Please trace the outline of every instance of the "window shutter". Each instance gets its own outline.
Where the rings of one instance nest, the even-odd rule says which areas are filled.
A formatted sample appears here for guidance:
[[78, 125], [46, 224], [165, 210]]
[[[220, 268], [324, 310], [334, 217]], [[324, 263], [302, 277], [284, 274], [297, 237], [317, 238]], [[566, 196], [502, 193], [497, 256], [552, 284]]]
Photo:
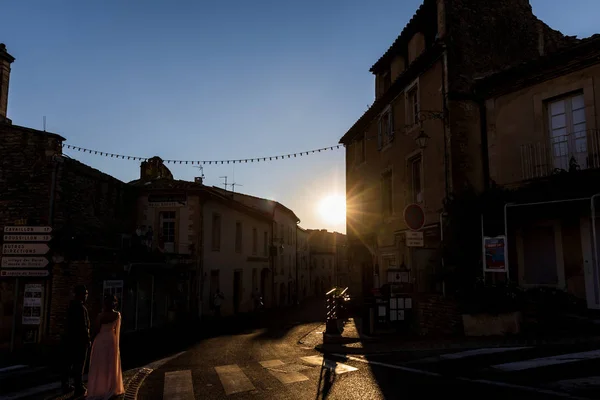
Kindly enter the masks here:
[[390, 106], [389, 115], [389, 130], [388, 134], [390, 143], [393, 140], [394, 136], [395, 127], [394, 124], [394, 111], [393, 106]]
[[382, 119], [380, 116], [378, 123], [378, 148], [379, 150], [382, 148], [383, 142], [383, 135], [382, 128], [383, 130], [382, 123]]

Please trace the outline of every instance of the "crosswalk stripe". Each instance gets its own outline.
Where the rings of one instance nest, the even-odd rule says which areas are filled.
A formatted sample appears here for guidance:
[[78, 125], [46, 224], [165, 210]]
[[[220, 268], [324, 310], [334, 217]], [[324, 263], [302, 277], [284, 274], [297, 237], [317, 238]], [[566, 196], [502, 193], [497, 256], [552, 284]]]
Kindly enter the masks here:
[[194, 400], [194, 394], [191, 370], [182, 370], [180, 371], [165, 372], [163, 399], [174, 400]]
[[491, 368], [507, 372], [520, 371], [537, 368], [575, 362], [600, 358], [600, 350], [595, 350], [591, 351], [558, 355], [556, 356], [546, 357], [514, 362], [499, 364], [491, 366]]
[[255, 390], [254, 386], [239, 367], [235, 364], [229, 365], [214, 367], [224, 388], [226, 395]]
[[330, 360], [325, 359], [325, 361], [322, 356], [311, 356], [307, 357], [303, 357], [300, 359], [311, 365], [320, 366], [327, 368], [331, 370], [335, 370], [335, 374], [339, 375], [345, 373], [355, 371], [357, 370], [357, 368], [344, 364]]
[[307, 381], [309, 378], [297, 371], [288, 370], [284, 367], [287, 365], [280, 360], [269, 360], [259, 362], [263, 367], [269, 371], [269, 373], [279, 380], [282, 384], [287, 384], [304, 381]]

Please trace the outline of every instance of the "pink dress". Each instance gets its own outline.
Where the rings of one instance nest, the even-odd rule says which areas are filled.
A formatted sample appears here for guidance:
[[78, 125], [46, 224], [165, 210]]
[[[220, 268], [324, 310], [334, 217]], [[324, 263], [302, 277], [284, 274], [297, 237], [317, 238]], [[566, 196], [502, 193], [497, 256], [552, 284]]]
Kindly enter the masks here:
[[91, 352], [89, 372], [88, 373], [88, 391], [87, 400], [107, 400], [114, 396], [119, 395], [124, 393], [124, 389], [120, 357], [119, 344], [121, 317], [119, 313], [118, 319], [110, 323], [102, 324], [99, 332], [94, 341]]

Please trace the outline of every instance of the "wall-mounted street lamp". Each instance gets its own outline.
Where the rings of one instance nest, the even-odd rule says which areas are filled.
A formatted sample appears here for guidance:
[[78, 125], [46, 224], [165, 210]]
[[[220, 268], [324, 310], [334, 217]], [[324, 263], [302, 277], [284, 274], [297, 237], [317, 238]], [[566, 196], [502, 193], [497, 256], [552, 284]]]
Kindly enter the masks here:
[[427, 146], [428, 139], [430, 138], [422, 129], [420, 133], [415, 139], [415, 140], [420, 149], [425, 149]]

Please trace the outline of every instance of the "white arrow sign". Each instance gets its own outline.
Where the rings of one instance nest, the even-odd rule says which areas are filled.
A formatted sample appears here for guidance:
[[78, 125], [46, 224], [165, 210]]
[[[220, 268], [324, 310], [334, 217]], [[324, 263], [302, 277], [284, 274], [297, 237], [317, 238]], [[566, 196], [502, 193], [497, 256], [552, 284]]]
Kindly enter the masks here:
[[4, 226], [4, 233], [44, 233], [48, 234], [48, 233], [52, 232], [52, 227], [46, 226]]
[[44, 257], [2, 257], [1, 267], [6, 268], [42, 268], [46, 267], [49, 263], [48, 259]]
[[18, 244], [9, 243], [7, 244], [3, 244], [3, 254], [26, 255], [43, 255], [48, 253], [49, 249], [48, 245], [44, 243]]
[[10, 235], [4, 235], [4, 241], [7, 242], [46, 242], [51, 240], [52, 236], [50, 235], [32, 234], [34, 235], [16, 235], [12, 234]]
[[49, 271], [45, 270], [0, 270], [0, 277], [45, 277], [49, 275]]

